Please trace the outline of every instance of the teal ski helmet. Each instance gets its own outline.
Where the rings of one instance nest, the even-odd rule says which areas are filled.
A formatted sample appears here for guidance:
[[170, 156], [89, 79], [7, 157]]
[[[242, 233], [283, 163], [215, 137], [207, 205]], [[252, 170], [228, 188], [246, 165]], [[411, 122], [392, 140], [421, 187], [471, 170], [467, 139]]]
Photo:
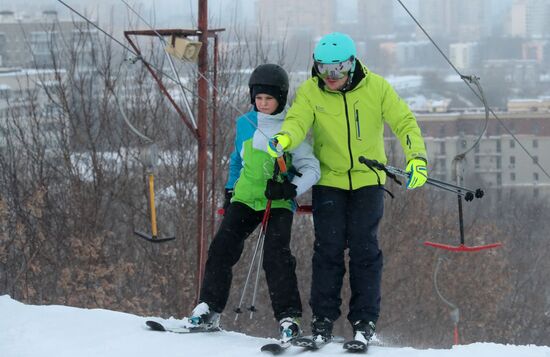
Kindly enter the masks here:
[[354, 62], [356, 55], [356, 47], [354, 42], [351, 37], [346, 34], [337, 32], [333, 32], [322, 37], [315, 47], [313, 54], [313, 58], [316, 63], [327, 64], [338, 63], [350, 60], [352, 62]]

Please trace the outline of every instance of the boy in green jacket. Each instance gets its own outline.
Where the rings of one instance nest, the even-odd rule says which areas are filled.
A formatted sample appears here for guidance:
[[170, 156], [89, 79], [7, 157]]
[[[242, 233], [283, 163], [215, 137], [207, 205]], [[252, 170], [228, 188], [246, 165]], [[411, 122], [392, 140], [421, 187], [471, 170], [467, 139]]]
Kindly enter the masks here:
[[225, 208], [224, 218], [210, 246], [198, 304], [189, 319], [193, 327], [214, 328], [218, 326], [220, 315], [224, 309], [228, 299], [232, 278], [232, 268], [238, 261], [243, 250], [245, 240], [262, 221], [268, 200], [272, 200], [270, 214], [265, 237], [262, 260], [275, 317], [280, 323], [281, 341], [287, 341], [300, 335], [299, 321], [302, 309], [295, 271], [296, 263], [290, 249], [291, 229], [295, 207], [294, 198], [305, 192], [320, 178], [319, 161], [313, 155], [311, 146], [305, 142], [295, 147], [286, 155], [288, 170], [299, 174], [292, 177], [285, 176], [282, 180], [272, 180], [275, 160], [265, 151], [269, 138], [279, 132], [286, 113], [286, 103], [289, 86], [288, 75], [282, 67], [274, 64], [264, 64], [257, 67], [251, 75], [249, 82], [250, 96], [253, 109], [237, 119], [234, 151], [231, 155], [228, 180], [226, 190], [229, 201]]
[[415, 118], [405, 102], [400, 98], [385, 79], [369, 70], [356, 57], [355, 44], [349, 36], [341, 33], [331, 33], [321, 38], [314, 50], [313, 56], [314, 62], [311, 78], [302, 83], [280, 131], [268, 144], [268, 152], [276, 156], [299, 145], [311, 129], [314, 142], [314, 154], [320, 160], [321, 178], [313, 188], [313, 214], [315, 230], [314, 253], [312, 263], [313, 272], [310, 303], [313, 312], [312, 333], [317, 340], [331, 339], [333, 323], [340, 315], [341, 300], [340, 295], [345, 269], [344, 250], [349, 247], [349, 259], [350, 283], [352, 292], [348, 317], [354, 332], [354, 338], [368, 344], [374, 332], [380, 309], [380, 290], [383, 259], [378, 244], [377, 231], [383, 212], [383, 187], [386, 177], [384, 172], [375, 172], [359, 162], [361, 156], [383, 163], [387, 162], [384, 147], [384, 123], [388, 124], [402, 145], [407, 162], [407, 171], [412, 173], [406, 186], [410, 189], [422, 186], [427, 179], [426, 156], [425, 145]]

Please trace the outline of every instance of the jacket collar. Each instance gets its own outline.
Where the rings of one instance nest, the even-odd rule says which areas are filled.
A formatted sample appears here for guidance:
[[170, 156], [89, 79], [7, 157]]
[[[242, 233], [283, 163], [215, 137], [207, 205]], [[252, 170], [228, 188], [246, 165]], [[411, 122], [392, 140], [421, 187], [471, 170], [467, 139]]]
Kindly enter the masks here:
[[263, 120], [261, 121], [267, 120], [276, 121], [280, 121], [284, 120], [286, 113], [286, 108], [281, 112], [279, 113], [274, 115], [270, 115], [259, 112], [257, 112], [257, 116], [258, 120]]

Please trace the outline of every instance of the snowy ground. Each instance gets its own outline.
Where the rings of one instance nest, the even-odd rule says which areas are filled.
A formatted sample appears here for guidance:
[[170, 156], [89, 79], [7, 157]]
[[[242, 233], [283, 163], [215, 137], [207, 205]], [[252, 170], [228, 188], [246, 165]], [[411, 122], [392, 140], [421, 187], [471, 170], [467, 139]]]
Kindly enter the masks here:
[[[187, 335], [149, 331], [145, 325], [146, 318], [124, 313], [98, 309], [89, 310], [62, 306], [39, 306], [25, 305], [5, 295], [0, 297], [0, 357], [112, 357], [191, 356], [195, 357], [210, 356], [236, 357], [251, 356], [268, 356], [260, 351], [261, 345], [274, 340], [252, 337], [234, 332], [220, 332], [204, 334], [191, 334]], [[489, 343], [478, 343], [470, 345], [458, 346], [450, 350], [419, 350], [411, 348], [400, 348], [371, 346], [368, 355], [379, 357], [468, 357], [474, 356], [491, 357], [550, 357], [550, 347], [504, 345]], [[342, 349], [341, 344], [334, 343], [325, 347], [314, 355], [331, 356], [351, 356]], [[300, 353], [300, 348], [290, 348], [285, 354], [310, 356], [313, 352]]]

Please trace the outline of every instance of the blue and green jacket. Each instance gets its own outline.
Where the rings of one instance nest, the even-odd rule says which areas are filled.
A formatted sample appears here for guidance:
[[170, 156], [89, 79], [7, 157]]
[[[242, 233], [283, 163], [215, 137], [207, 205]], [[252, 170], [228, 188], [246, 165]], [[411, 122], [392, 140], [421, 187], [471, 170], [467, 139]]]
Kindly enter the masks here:
[[[237, 119], [236, 124], [235, 147], [230, 158], [228, 181], [225, 188], [234, 190], [231, 202], [240, 202], [258, 211], [266, 209], [267, 199], [264, 194], [267, 182], [273, 175], [275, 160], [266, 151], [268, 138], [279, 132], [287, 110], [275, 115], [268, 115], [254, 111], [250, 111]], [[287, 154], [287, 166], [302, 175], [293, 175], [289, 178], [293, 184], [297, 186], [297, 192], [298, 196], [306, 191], [320, 179], [320, 169], [319, 162], [315, 157], [311, 146], [304, 141]], [[285, 208], [293, 210], [295, 206], [291, 200], [275, 200], [271, 202], [273, 208]]]

